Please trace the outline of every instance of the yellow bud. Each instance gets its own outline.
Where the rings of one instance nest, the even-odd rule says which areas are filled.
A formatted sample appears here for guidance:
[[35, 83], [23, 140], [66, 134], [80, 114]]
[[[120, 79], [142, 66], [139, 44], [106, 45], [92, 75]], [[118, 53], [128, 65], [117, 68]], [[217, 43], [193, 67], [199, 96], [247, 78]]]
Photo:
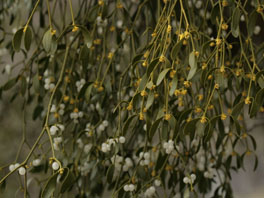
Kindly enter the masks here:
[[207, 120], [205, 116], [202, 116], [200, 120], [201, 123], [203, 123], [207, 122]]
[[124, 7], [123, 6], [119, 1], [116, 6], [119, 10], [120, 9]]
[[221, 120], [225, 120], [227, 116], [223, 113], [221, 115]]
[[103, 0], [99, 0], [98, 2], [99, 6], [103, 6], [104, 5], [104, 1]]
[[113, 26], [110, 26], [110, 31], [113, 32], [115, 31], [115, 26], [111, 25]]
[[224, 7], [228, 6], [228, 1], [227, 0], [223, 0], [222, 5]]
[[143, 56], [145, 57], [143, 58], [147, 58], [149, 55], [149, 51], [146, 51]]
[[184, 39], [183, 41], [183, 45], [187, 45], [188, 41], [187, 43], [187, 40]]
[[155, 32], [151, 34], [152, 37], [156, 37], [157, 35]]
[[108, 55], [108, 59], [112, 59], [114, 54], [111, 52], [109, 52]]
[[147, 96], [147, 93], [144, 89], [142, 92], [141, 90], [141, 95], [142, 97]]
[[256, 11], [261, 14], [263, 12], [263, 8], [259, 6], [258, 7]]
[[51, 29], [51, 35], [55, 35], [56, 34], [56, 30], [55, 29]]
[[70, 104], [74, 104], [75, 102], [74, 98], [73, 100], [72, 98], [70, 101]]
[[247, 96], [245, 100], [245, 104], [251, 104], [251, 101], [249, 96]]
[[131, 102], [130, 102], [128, 106], [127, 107], [128, 112], [129, 111], [133, 109], [133, 106]]
[[225, 68], [223, 64], [220, 68], [220, 72], [223, 73], [225, 72]]
[[215, 38], [216, 44], [216, 45], [220, 45], [222, 42], [222, 40], [218, 38], [216, 40]]
[[168, 25], [167, 29], [167, 33], [170, 33], [172, 28], [171, 25]]
[[139, 115], [139, 120], [144, 120], [144, 116], [142, 112], [140, 112]]
[[79, 30], [79, 26], [78, 28], [75, 24], [72, 30], [72, 32], [75, 32]]
[[66, 96], [66, 94], [63, 98], [64, 102], [68, 102], [69, 100], [69, 96]]
[[213, 105], [209, 105], [208, 108], [208, 110], [211, 110], [215, 107]]
[[210, 75], [208, 76], [208, 80], [210, 80], [214, 77], [211, 75]]
[[147, 65], [147, 61], [145, 60], [142, 64], [143, 67], [146, 67]]
[[203, 100], [203, 96], [204, 97], [201, 93], [200, 95], [199, 93], [198, 98], [199, 101]]
[[228, 29], [228, 25], [225, 23], [223, 23], [221, 27], [223, 30], [227, 30]]
[[163, 55], [161, 55], [159, 59], [159, 62], [165, 62], [165, 56]]
[[212, 42], [210, 43], [210, 47], [212, 47], [216, 45], [214, 44], [216, 43]]
[[219, 89], [219, 84], [216, 83], [214, 87], [215, 89]]
[[105, 87], [101, 86], [97, 89], [99, 91], [97, 92], [101, 92], [105, 89], [103, 88]]
[[169, 120], [171, 119], [171, 114], [165, 114], [164, 119], [168, 121]]

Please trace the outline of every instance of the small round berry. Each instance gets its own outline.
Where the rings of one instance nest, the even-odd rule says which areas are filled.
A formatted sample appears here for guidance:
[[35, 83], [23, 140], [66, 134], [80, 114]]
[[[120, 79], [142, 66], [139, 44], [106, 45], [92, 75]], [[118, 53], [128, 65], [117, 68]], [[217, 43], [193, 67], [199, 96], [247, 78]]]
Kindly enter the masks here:
[[41, 161], [40, 159], [34, 159], [32, 163], [34, 165], [32, 166], [36, 166], [35, 167], [40, 165]]
[[120, 136], [119, 138], [119, 142], [122, 144], [124, 144], [126, 140], [124, 136]]
[[50, 130], [50, 134], [53, 135], [55, 135], [58, 130], [57, 126], [51, 126]]
[[11, 172], [15, 169], [15, 165], [13, 164], [12, 163], [9, 167], [9, 169]]
[[52, 165], [52, 169], [54, 170], [58, 170], [59, 168], [59, 164], [57, 162], [53, 162]]
[[135, 186], [132, 184], [130, 184], [129, 187], [129, 191], [134, 191], [135, 190]]
[[161, 181], [157, 179], [154, 181], [154, 183], [156, 186], [160, 186], [161, 185]]
[[125, 185], [124, 187], [124, 191], [126, 191], [126, 192], [130, 190], [129, 185]]
[[187, 184], [190, 182], [190, 179], [187, 177], [184, 177], [183, 181], [186, 185]]
[[19, 174], [23, 176], [24, 174], [25, 176], [26, 170], [24, 167], [20, 167], [18, 171], [19, 171]]

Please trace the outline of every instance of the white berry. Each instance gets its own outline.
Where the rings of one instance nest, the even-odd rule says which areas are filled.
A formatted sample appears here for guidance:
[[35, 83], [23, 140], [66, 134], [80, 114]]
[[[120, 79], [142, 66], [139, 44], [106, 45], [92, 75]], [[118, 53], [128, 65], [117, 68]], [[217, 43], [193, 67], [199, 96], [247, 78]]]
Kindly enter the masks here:
[[122, 144], [124, 144], [126, 140], [124, 136], [120, 136], [119, 138], [119, 142]]
[[57, 162], [53, 162], [52, 165], [52, 169], [54, 170], [58, 170], [59, 168], [59, 164]]
[[26, 170], [24, 167], [20, 167], [18, 171], [19, 171], [19, 174], [23, 176], [24, 174], [25, 176]]

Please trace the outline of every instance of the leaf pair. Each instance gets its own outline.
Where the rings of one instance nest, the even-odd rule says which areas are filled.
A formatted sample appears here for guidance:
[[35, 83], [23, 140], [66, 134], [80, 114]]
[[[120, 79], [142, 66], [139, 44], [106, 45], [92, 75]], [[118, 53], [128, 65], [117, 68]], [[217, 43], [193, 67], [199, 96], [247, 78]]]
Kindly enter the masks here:
[[27, 29], [23, 28], [18, 29], [14, 36], [12, 42], [13, 47], [16, 52], [19, 52], [21, 47], [21, 43], [24, 38], [24, 46], [27, 51], [29, 51], [31, 45], [32, 39], [32, 31], [30, 27], [25, 28]]

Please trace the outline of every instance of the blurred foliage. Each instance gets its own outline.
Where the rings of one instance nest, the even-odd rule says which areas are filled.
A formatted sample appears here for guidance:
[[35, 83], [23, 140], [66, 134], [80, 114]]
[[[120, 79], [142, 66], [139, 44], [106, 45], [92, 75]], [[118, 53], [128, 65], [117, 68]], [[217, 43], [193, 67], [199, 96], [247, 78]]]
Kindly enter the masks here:
[[[0, 182], [2, 190], [9, 187], [5, 185], [13, 173], [18, 172], [17, 177], [20, 185], [17, 192], [27, 197], [31, 195], [27, 185], [32, 181], [39, 187], [39, 197], [63, 197], [67, 194], [72, 197], [101, 197], [104, 191], [110, 191], [113, 197], [202, 197], [211, 192], [213, 198], [223, 197], [232, 198], [231, 172], [244, 168], [244, 160], [247, 155], [255, 155], [255, 170], [258, 165], [258, 159], [254, 152], [257, 146], [254, 137], [248, 132], [245, 117], [255, 118], [259, 112], [264, 112], [263, 101], [264, 97], [263, 59], [264, 47], [261, 32], [264, 5], [262, 0], [243, 1], [237, 0], [188, 0], [129, 1], [113, 0], [77, 0], [47, 1], [33, 0], [6, 0], [0, 2], [0, 56], [7, 56], [11, 58], [12, 64], [1, 63], [3, 73], [10, 79], [0, 87], [0, 96], [4, 98], [4, 93], [11, 93], [10, 103], [22, 98], [23, 119], [23, 137], [14, 162], [1, 167], [1, 172], [6, 171]], [[34, 121], [42, 121], [38, 137], [33, 145], [29, 144], [27, 138], [27, 123], [25, 119], [29, 113]], [[19, 163], [18, 159], [24, 146], [30, 149], [23, 161]], [[9, 33], [2, 25], [8, 23], [14, 29]], [[236, 148], [239, 143], [244, 144], [244, 150], [239, 152]], [[26, 110], [32, 103], [35, 107], [32, 113]], [[26, 22], [21, 16], [26, 13], [27, 17]], [[212, 190], [214, 182], [219, 186]]]

